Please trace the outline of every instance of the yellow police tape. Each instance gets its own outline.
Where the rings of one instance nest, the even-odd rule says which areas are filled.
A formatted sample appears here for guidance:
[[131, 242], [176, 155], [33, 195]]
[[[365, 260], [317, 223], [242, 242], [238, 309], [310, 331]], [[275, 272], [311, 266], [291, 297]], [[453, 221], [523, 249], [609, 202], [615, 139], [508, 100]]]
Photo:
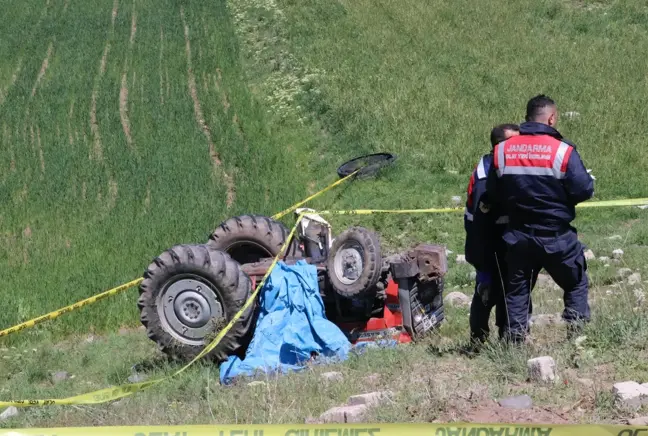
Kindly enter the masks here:
[[180, 374], [215, 348], [247, 309], [252, 305], [261, 289], [264, 285], [269, 275], [276, 265], [281, 255], [284, 253], [305, 213], [301, 213], [298, 217], [295, 224], [283, 245], [280, 251], [275, 257], [268, 270], [254, 291], [250, 296], [243, 306], [232, 318], [226, 327], [217, 335], [215, 339], [202, 350], [197, 356], [184, 366], [169, 376], [159, 379], [119, 386], [111, 388], [107, 388], [71, 397], [59, 399], [43, 399], [21, 400], [0, 401], [0, 408], [13, 406], [20, 407], [63, 405], [94, 404], [98, 404], [119, 399], [140, 391], [174, 377]]
[[338, 424], [327, 425], [197, 425], [175, 426], [124, 426], [106, 427], [21, 429], [0, 431], [0, 436], [83, 436], [88, 435], [109, 436], [399, 436], [403, 435], [414, 436], [582, 436], [645, 436], [648, 432], [648, 427], [609, 425], [549, 425], [539, 424], [533, 425], [491, 424]]
[[130, 288], [138, 285], [143, 280], [140, 278], [114, 288], [86, 299], [65, 307], [25, 322], [4, 330], [0, 330], [0, 337], [6, 336], [10, 334], [18, 332], [24, 329], [33, 327], [36, 325], [46, 321], [55, 319], [62, 315], [78, 309], [101, 300], [110, 296], [116, 295]]
[[356, 170], [351, 174], [333, 183], [325, 188], [303, 200], [284, 210], [272, 216], [273, 219], [278, 219], [295, 210], [299, 207], [322, 194], [339, 185], [354, 176], [360, 170]]
[[[462, 212], [466, 209], [462, 207], [454, 207], [452, 208], [435, 208], [413, 209], [364, 209], [342, 210], [327, 210], [315, 212], [321, 215], [360, 215], [383, 214], [416, 214], [443, 213]], [[603, 201], [584, 202], [577, 205], [576, 208], [616, 207], [629, 206], [641, 206], [648, 205], [648, 198], [637, 198], [635, 199], [609, 200]]]

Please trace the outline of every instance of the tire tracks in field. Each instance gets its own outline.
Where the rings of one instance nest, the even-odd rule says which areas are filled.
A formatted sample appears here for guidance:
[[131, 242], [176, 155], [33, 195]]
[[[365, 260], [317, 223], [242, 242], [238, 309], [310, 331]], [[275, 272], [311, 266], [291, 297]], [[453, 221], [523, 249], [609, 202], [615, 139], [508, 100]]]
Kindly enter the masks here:
[[12, 75], [10, 83], [6, 86], [0, 89], [0, 108], [4, 103], [6, 97], [11, 89], [15, 84], [22, 69], [22, 58], [20, 58], [16, 67]]
[[236, 191], [233, 177], [222, 168], [222, 162], [213, 142], [210, 129], [206, 122], [198, 95], [195, 76], [192, 68], [191, 51], [191, 47], [189, 35], [189, 28], [186, 21], [183, 7], [180, 7], [180, 14], [184, 28], [185, 44], [185, 48], [187, 59], [188, 76], [187, 74], [188, 89], [193, 102], [196, 121], [206, 138], [208, 145], [209, 153], [214, 171], [214, 173], [221, 172], [226, 185], [227, 193], [226, 204], [229, 209], [235, 201]]
[[111, 15], [111, 29], [105, 45], [102, 56], [99, 63], [99, 71], [94, 84], [91, 96], [91, 101], [89, 114], [90, 118], [90, 127], [92, 138], [92, 148], [89, 155], [90, 160], [96, 160], [100, 162], [104, 161], [102, 140], [99, 129], [99, 125], [97, 115], [97, 100], [100, 83], [105, 73], [111, 45], [110, 43], [115, 31], [115, 21], [118, 13], [119, 5], [119, 0], [114, 0]]
[[125, 135], [127, 144], [131, 151], [134, 149], [134, 145], [132, 136], [130, 119], [128, 113], [129, 112], [128, 103], [129, 90], [128, 85], [128, 75], [131, 59], [132, 49], [134, 45], [135, 37], [137, 29], [137, 14], [135, 8], [135, 0], [133, 0], [131, 24], [131, 30], [128, 48], [122, 74], [119, 98], [119, 107], [120, 119], [123, 131]]
[[48, 69], [50, 60], [54, 50], [54, 41], [50, 41], [45, 58], [43, 60], [42, 64], [35, 82], [32, 89], [31, 97], [34, 97], [36, 93], [40, 83], [45, 75]]

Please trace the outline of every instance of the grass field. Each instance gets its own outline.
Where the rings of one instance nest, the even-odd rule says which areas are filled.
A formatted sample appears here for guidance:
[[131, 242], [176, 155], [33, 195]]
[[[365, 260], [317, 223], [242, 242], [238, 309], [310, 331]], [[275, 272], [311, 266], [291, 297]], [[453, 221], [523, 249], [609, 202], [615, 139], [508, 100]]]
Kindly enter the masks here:
[[[227, 0], [203, 2], [132, 0], [77, 1], [61, 0], [2, 2], [4, 37], [0, 42], [0, 196], [0, 260], [5, 266], [0, 291], [7, 309], [0, 313], [0, 328], [11, 325], [140, 276], [152, 258], [172, 244], [202, 242], [222, 219], [244, 213], [272, 214], [335, 180], [335, 168], [344, 160], [367, 152], [390, 151], [400, 156], [396, 165], [376, 180], [351, 183], [314, 202], [315, 207], [356, 208], [410, 208], [452, 205], [451, 196], [464, 195], [467, 179], [479, 156], [488, 150], [488, 132], [495, 123], [521, 121], [526, 100], [539, 92], [552, 95], [563, 112], [579, 112], [579, 117], [562, 117], [558, 129], [579, 145], [580, 154], [596, 176], [596, 200], [647, 196], [648, 154], [644, 153], [648, 44], [648, 9], [642, 1], [541, 0], [506, 1]], [[580, 377], [601, 380], [592, 390], [534, 388], [523, 384], [526, 356], [496, 349], [472, 362], [452, 352], [467, 334], [465, 311], [450, 311], [448, 325], [428, 344], [357, 359], [341, 368], [352, 382], [330, 389], [316, 383], [317, 372], [271, 381], [260, 392], [246, 386], [226, 389], [216, 386], [217, 368], [191, 370], [183, 380], [124, 401], [127, 412], [109, 406], [30, 410], [11, 425], [195, 422], [292, 422], [317, 414], [361, 388], [360, 374], [380, 372], [386, 385], [405, 392], [402, 374], [415, 365], [414, 376], [435, 376], [459, 365], [465, 375], [460, 382], [442, 379], [421, 390], [415, 389], [375, 417], [384, 420], [446, 420], [462, 418], [448, 412], [460, 408], [452, 393], [490, 384], [483, 398], [531, 389], [535, 398], [555, 411], [587, 398], [566, 413], [570, 420], [614, 421], [627, 416], [611, 409], [609, 382], [629, 378], [648, 380], [644, 340], [648, 335], [644, 309], [636, 303], [633, 291], [645, 286], [612, 288], [618, 267], [626, 266], [648, 275], [643, 259], [648, 253], [648, 226], [643, 209], [582, 210], [576, 223], [583, 241], [599, 256], [609, 256], [616, 247], [626, 252], [620, 265], [591, 261], [595, 322], [588, 333], [594, 355], [574, 362], [571, 346], [560, 341], [562, 332], [542, 332], [535, 352], [550, 353]], [[141, 332], [119, 337], [119, 326], [138, 326], [135, 290], [3, 341], [9, 365], [2, 365], [2, 396], [64, 396], [125, 381], [131, 365], [154, 356], [153, 347]], [[459, 215], [334, 218], [336, 230], [353, 223], [379, 230], [385, 246], [394, 251], [417, 242], [445, 243], [454, 253], [463, 253], [462, 221]], [[450, 262], [449, 286], [470, 291], [470, 268]], [[48, 369], [79, 373], [74, 380], [52, 387], [46, 381]], [[538, 311], [559, 311], [558, 296], [540, 290]], [[81, 346], [80, 334], [108, 334], [99, 341]], [[295, 392], [312, 392], [313, 402], [295, 401]], [[124, 350], [104, 368], [106, 353]], [[68, 336], [69, 348], [51, 342]]]

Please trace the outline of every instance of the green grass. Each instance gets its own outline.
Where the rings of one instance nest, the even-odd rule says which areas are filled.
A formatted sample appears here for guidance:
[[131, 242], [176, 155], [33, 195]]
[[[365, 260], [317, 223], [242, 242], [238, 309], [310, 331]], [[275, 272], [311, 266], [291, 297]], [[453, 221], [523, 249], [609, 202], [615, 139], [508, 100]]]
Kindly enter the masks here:
[[[644, 59], [648, 58], [648, 8], [639, 0], [611, 1], [570, 0], [506, 1], [214, 0], [207, 2], [132, 0], [3, 2], [0, 60], [0, 261], [4, 265], [0, 290], [6, 309], [0, 312], [1, 329], [140, 276], [153, 257], [174, 244], [204, 242], [221, 220], [242, 213], [273, 214], [337, 179], [334, 170], [344, 160], [369, 152], [386, 151], [398, 154], [398, 163], [375, 179], [346, 184], [312, 203], [316, 208], [413, 208], [451, 205], [452, 195], [464, 196], [469, 174], [480, 155], [488, 151], [488, 134], [493, 124], [521, 121], [527, 99], [538, 93], [549, 93], [563, 110], [581, 113], [573, 119], [563, 116], [558, 128], [578, 145], [581, 156], [597, 177], [595, 200], [646, 196], [648, 165], [644, 144], [647, 91]], [[486, 384], [483, 400], [522, 390], [526, 355], [495, 348], [472, 362], [453, 353], [467, 334], [467, 313], [453, 310], [435, 343], [360, 358], [341, 367], [350, 382], [331, 388], [317, 383], [317, 372], [269, 381], [265, 388], [216, 388], [217, 368], [197, 368], [176, 381], [124, 401], [125, 410], [110, 406], [31, 410], [13, 423], [24, 425], [103, 423], [293, 422], [317, 414], [362, 389], [361, 375], [374, 370], [404, 397], [375, 416], [384, 420], [453, 420], [450, 410], [476, 406], [459, 402], [452, 392]], [[616, 286], [616, 269], [625, 265], [647, 276], [648, 228], [643, 209], [580, 210], [576, 221], [582, 240], [599, 256], [610, 256], [615, 247], [626, 250], [621, 264], [591, 261], [589, 271], [597, 301], [587, 343], [594, 354], [578, 355], [551, 329], [542, 334], [535, 351], [555, 355], [564, 367], [591, 379], [607, 373], [585, 402], [583, 420], [616, 420], [620, 416], [611, 406], [607, 381], [647, 378], [645, 346], [648, 330], [630, 288]], [[123, 382], [132, 364], [154, 357], [154, 345], [141, 334], [113, 336], [120, 326], [139, 324], [134, 290], [2, 341], [13, 364], [3, 367], [2, 397], [68, 395]], [[442, 243], [456, 254], [464, 252], [461, 214], [331, 217], [336, 232], [354, 223], [379, 231], [386, 251], [398, 250], [419, 242]], [[453, 370], [458, 360], [467, 374], [460, 383], [442, 380], [420, 389], [402, 375], [418, 364], [415, 377], [433, 377]], [[569, 406], [585, 391], [529, 387], [538, 401]], [[448, 289], [471, 291], [470, 267], [455, 264], [451, 256]], [[98, 343], [71, 346], [62, 354], [57, 349], [60, 337], [90, 333], [110, 335]], [[541, 312], [561, 311], [560, 295], [534, 292]], [[79, 374], [75, 380], [51, 387], [47, 371], [62, 369]], [[197, 118], [194, 97], [198, 100], [209, 138]], [[229, 179], [236, 188], [234, 202], [227, 208]], [[218, 166], [210, 156], [210, 140], [221, 162]], [[311, 394], [306, 401], [293, 401], [302, 390]], [[155, 367], [153, 375], [170, 370]]]

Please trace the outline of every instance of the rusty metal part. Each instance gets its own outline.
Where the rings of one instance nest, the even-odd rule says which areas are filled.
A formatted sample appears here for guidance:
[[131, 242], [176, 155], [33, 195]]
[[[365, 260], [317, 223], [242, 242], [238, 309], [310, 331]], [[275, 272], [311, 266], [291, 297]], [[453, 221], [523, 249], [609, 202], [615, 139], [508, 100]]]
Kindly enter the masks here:
[[410, 252], [411, 256], [417, 260], [417, 263], [420, 273], [419, 279], [423, 281], [434, 280], [446, 274], [447, 270], [447, 260], [445, 248], [437, 245], [424, 244], [420, 244]]
[[447, 271], [447, 261], [445, 248], [441, 246], [426, 244], [421, 244], [404, 253], [390, 257], [389, 262], [389, 269], [394, 279], [416, 277], [419, 281], [424, 282], [433, 281], [445, 275]]

